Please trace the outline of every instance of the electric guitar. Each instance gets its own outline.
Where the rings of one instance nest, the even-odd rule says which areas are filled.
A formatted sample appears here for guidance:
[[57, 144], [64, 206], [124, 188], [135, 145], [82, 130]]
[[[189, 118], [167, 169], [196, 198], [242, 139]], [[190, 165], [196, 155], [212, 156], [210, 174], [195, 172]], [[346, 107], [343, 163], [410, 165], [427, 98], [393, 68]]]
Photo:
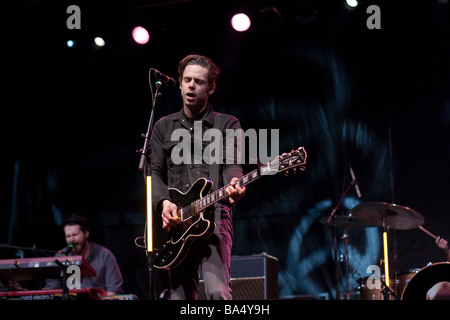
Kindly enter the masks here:
[[[214, 183], [205, 178], [199, 178], [190, 188], [187, 192], [184, 193], [174, 188], [169, 188], [169, 194], [172, 202], [178, 206], [178, 210], [179, 222], [169, 230], [169, 240], [153, 251], [153, 264], [154, 268], [169, 270], [176, 268], [184, 259], [194, 241], [200, 238], [205, 238], [209, 236], [214, 232], [215, 224], [210, 217], [214, 209], [214, 204], [227, 197], [225, 190], [229, 185], [225, 186], [209, 194]], [[245, 175], [238, 180], [237, 184], [241, 187], [245, 186], [250, 183], [265, 175], [273, 175], [280, 172], [286, 172], [291, 168], [295, 171], [298, 166], [301, 171], [305, 169], [307, 154], [304, 148], [301, 147], [296, 150], [278, 155], [275, 159]]]

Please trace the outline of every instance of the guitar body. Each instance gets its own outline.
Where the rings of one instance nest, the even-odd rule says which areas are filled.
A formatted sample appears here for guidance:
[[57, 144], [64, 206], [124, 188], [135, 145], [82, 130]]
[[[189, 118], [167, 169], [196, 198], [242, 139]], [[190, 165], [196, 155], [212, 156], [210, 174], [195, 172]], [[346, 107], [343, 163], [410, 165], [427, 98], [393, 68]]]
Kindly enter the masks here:
[[[170, 230], [169, 240], [154, 252], [154, 260], [153, 264], [155, 268], [170, 270], [178, 266], [184, 259], [190, 247], [195, 240], [201, 238], [205, 238], [209, 236], [214, 232], [215, 224], [211, 219], [214, 209], [214, 205], [184, 219]], [[188, 207], [196, 201], [206, 196], [210, 191], [212, 187], [212, 182], [204, 178], [199, 178], [185, 194], [174, 187], [169, 189], [169, 194], [172, 202], [180, 208]]]

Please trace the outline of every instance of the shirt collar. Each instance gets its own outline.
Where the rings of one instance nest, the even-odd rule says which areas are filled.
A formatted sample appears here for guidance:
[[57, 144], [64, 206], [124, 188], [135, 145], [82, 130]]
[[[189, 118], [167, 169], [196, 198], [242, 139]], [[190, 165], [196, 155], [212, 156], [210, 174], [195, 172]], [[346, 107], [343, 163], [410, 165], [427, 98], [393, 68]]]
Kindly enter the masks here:
[[[202, 111], [198, 116], [194, 118], [194, 121], [202, 121], [206, 123], [212, 127], [214, 123], [214, 113], [210, 104], [208, 103], [206, 106], [205, 110]], [[188, 118], [185, 114], [183, 108], [179, 111], [179, 112], [174, 115], [177, 115], [171, 119], [174, 121], [179, 121], [183, 120], [187, 122]]]

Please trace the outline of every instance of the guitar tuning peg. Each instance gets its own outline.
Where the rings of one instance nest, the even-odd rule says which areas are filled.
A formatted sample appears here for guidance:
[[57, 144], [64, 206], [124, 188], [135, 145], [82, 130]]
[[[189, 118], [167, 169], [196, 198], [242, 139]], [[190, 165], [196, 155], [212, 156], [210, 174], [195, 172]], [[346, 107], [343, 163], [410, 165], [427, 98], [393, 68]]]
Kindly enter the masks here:
[[293, 168], [293, 174], [296, 174], [297, 173], [297, 169], [295, 168]]

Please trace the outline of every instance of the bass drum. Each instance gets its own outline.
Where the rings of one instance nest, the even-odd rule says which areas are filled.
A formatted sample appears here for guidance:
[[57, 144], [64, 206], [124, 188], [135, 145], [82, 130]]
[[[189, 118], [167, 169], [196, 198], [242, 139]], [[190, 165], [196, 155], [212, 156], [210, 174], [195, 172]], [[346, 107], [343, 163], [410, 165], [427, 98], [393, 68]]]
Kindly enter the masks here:
[[450, 282], [450, 262], [439, 262], [423, 268], [418, 271], [410, 280], [406, 286], [401, 297], [401, 300], [426, 300], [427, 294], [430, 289], [435, 285], [440, 282]]

